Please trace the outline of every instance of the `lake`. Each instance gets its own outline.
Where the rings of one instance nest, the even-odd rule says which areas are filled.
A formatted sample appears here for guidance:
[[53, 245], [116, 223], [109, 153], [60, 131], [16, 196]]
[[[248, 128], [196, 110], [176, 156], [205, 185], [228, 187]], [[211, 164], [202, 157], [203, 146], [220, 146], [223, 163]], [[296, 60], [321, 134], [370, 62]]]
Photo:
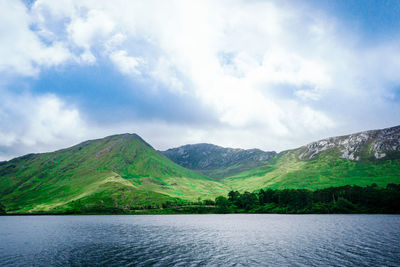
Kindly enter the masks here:
[[385, 265], [400, 266], [400, 215], [153, 215], [131, 216], [107, 215], [103, 216], [0, 216], [0, 266], [34, 265], [39, 266], [79, 266], [84, 265], [131, 266], [163, 266], [234, 265], [255, 266], [259, 265], [336, 266]]

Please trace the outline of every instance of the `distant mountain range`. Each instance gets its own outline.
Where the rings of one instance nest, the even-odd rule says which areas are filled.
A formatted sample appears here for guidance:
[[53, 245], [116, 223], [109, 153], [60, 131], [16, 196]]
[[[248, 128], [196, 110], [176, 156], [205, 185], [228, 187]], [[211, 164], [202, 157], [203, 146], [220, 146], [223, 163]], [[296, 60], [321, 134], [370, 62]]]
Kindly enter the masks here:
[[375, 183], [380, 186], [385, 186], [389, 183], [400, 183], [400, 126], [386, 129], [370, 131], [345, 136], [328, 138], [291, 150], [279, 153], [262, 151], [257, 149], [245, 150], [219, 147], [211, 144], [203, 144], [189, 145], [158, 152], [136, 134], [126, 134], [110, 136], [102, 139], [87, 141], [69, 148], [50, 153], [30, 154], [0, 163], [0, 201], [9, 212], [19, 213], [92, 211], [103, 212], [113, 209], [135, 209], [152, 206], [157, 207], [166, 202], [196, 201], [200, 199], [212, 199], [220, 195], [226, 195], [229, 190], [252, 191], [267, 188], [303, 188], [314, 189], [332, 186], [351, 185], [368, 185]]
[[266, 164], [266, 162], [277, 154], [275, 151], [267, 152], [257, 149], [250, 149], [246, 150], [242, 149], [226, 148], [210, 144], [201, 144], [187, 145], [162, 151], [163, 154], [176, 163], [184, 167], [198, 172], [213, 178], [220, 179], [231, 176], [235, 174], [261, 166]]

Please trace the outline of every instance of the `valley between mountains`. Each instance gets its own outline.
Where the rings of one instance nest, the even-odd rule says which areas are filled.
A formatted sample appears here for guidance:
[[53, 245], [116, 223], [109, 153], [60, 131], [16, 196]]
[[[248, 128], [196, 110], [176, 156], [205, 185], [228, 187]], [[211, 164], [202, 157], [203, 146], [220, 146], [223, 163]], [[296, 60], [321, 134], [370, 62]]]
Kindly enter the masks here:
[[205, 200], [227, 195], [230, 190], [247, 191], [251, 192], [262, 189], [319, 189], [334, 186], [352, 185], [365, 186], [373, 184], [383, 187], [391, 183], [400, 184], [400, 126], [385, 129], [362, 132], [345, 136], [328, 138], [311, 143], [296, 149], [281, 152], [225, 148], [210, 144], [202, 144], [188, 145], [163, 151], [157, 151], [136, 134], [122, 134], [84, 142], [72, 147], [49, 153], [30, 154], [0, 163], [0, 203], [6, 207], [8, 213], [55, 213], [110, 209], [131, 210], [149, 207], [161, 207], [163, 203]]

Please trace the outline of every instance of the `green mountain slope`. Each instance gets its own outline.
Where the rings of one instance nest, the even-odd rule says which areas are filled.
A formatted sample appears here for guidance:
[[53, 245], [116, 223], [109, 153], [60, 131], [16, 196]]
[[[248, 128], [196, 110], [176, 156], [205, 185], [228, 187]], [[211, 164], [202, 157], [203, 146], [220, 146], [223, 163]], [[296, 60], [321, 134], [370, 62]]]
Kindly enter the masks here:
[[173, 201], [177, 199], [195, 200], [199, 197], [204, 199], [213, 198], [227, 192], [225, 186], [199, 174], [186, 169], [174, 163], [160, 153], [155, 150], [138, 136], [133, 134], [123, 134], [97, 140], [87, 141], [73, 147], [50, 153], [26, 155], [0, 164], [0, 201], [10, 211], [26, 212], [80, 210], [89, 210], [93, 208], [132, 208], [153, 205], [159, 205], [167, 201]]
[[[0, 162], [0, 203], [6, 207], [7, 212], [16, 213], [41, 212], [104, 212], [124, 209], [131, 210], [150, 206], [158, 207], [167, 202], [197, 201], [199, 199], [213, 199], [218, 196], [227, 194], [229, 190], [252, 191], [264, 188], [302, 188], [311, 189], [324, 188], [332, 186], [355, 185], [363, 186], [375, 183], [380, 186], [385, 186], [390, 183], [400, 184], [400, 126], [386, 129], [364, 132], [345, 136], [329, 138], [308, 144], [297, 149], [282, 152], [267, 160], [260, 166], [237, 173], [240, 168], [235, 168], [235, 175], [218, 181], [178, 165], [156, 150], [135, 134], [123, 134], [85, 142], [69, 148], [50, 153], [31, 154], [5, 162]], [[234, 157], [236, 152], [225, 157], [226, 161], [219, 163], [220, 157], [216, 160], [206, 154], [200, 155], [195, 165], [205, 167], [227, 165], [226, 171], [231, 171], [229, 163], [243, 160], [246, 156]], [[198, 163], [205, 161], [210, 164], [203, 165]]]
[[400, 183], [400, 126], [395, 127], [358, 133], [350, 135], [324, 139], [293, 150], [282, 152], [264, 166], [238, 174], [223, 180], [226, 185], [234, 189], [251, 191], [266, 187], [277, 188], [301, 188], [314, 189], [332, 186], [353, 185], [365, 186], [374, 183], [381, 186], [385, 186], [389, 183]]
[[275, 151], [267, 152], [257, 149], [242, 149], [226, 148], [210, 144], [196, 144], [192, 145], [187, 145], [162, 151], [163, 154], [176, 163], [184, 167], [195, 171], [216, 179], [220, 179], [234, 175], [241, 172], [265, 165], [269, 159], [276, 155]]
[[267, 187], [275, 189], [292, 188], [317, 189], [333, 186], [352, 185], [366, 186], [375, 183], [380, 186], [385, 186], [390, 183], [400, 184], [400, 160], [398, 159], [373, 162], [369, 161], [364, 161], [358, 162], [324, 155], [312, 160], [299, 160], [296, 155], [295, 151], [289, 151], [281, 154], [272, 160], [267, 165], [248, 171], [244, 172], [232, 177], [227, 178], [223, 180], [224, 184], [233, 189], [243, 191], [252, 191]]

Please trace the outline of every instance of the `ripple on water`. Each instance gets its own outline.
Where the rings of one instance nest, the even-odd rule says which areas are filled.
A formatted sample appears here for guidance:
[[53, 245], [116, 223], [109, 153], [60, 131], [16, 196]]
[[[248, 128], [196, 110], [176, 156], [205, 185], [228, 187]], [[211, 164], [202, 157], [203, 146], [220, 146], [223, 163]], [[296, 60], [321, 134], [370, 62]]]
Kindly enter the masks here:
[[40, 266], [90, 265], [105, 266], [163, 266], [167, 265], [184, 266], [224, 265], [253, 266], [277, 265], [316, 266], [326, 265], [335, 266], [384, 265], [395, 266], [400, 265], [400, 216], [380, 215], [180, 215], [176, 216], [40, 216], [18, 217], [0, 217], [0, 266], [11, 266], [35, 265]]

